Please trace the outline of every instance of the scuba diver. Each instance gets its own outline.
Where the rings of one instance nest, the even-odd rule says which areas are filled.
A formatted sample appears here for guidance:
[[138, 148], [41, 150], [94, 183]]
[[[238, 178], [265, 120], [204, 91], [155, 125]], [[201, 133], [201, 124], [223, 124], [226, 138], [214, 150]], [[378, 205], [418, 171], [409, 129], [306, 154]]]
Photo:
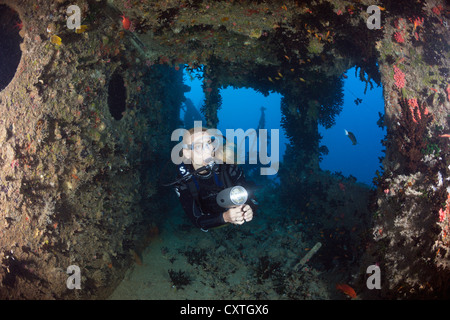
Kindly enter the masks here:
[[193, 127], [183, 135], [182, 148], [182, 157], [183, 161], [178, 167], [178, 180], [168, 185], [174, 185], [181, 204], [185, 212], [194, 225], [205, 231], [209, 229], [229, 224], [241, 225], [252, 220], [257, 203], [251, 192], [250, 184], [246, 181], [242, 169], [234, 164], [226, 163], [223, 151], [217, 149], [216, 137], [210, 135], [205, 128], [197, 128], [196, 132]]

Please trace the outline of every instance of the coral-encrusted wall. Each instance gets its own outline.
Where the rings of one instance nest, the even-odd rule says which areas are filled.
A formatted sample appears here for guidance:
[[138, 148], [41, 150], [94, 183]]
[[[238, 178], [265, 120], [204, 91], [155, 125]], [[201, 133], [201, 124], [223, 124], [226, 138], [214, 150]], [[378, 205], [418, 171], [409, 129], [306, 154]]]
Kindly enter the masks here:
[[[0, 298], [48, 299], [55, 298], [104, 298], [110, 293], [145, 245], [146, 236], [164, 206], [154, 200], [158, 192], [156, 165], [170, 160], [170, 146], [159, 137], [168, 136], [176, 125], [184, 90], [181, 73], [164, 65], [143, 70], [130, 43], [99, 9], [82, 0], [77, 2], [89, 24], [89, 32], [77, 34], [65, 27], [66, 4], [61, 1], [47, 2], [15, 1], [10, 5], [19, 12], [23, 23], [22, 59], [13, 80], [0, 94], [2, 117], [0, 127], [1, 132], [0, 215]], [[120, 120], [115, 120], [110, 113], [108, 103], [108, 84], [114, 72], [122, 75], [127, 94], [125, 109]], [[66, 288], [67, 268], [76, 264], [81, 270], [83, 290], [70, 290]], [[62, 39], [62, 45], [53, 44], [49, 39], [54, 33]]]
[[[188, 71], [202, 69], [205, 73], [203, 88], [207, 99], [203, 111], [210, 126], [217, 124], [217, 110], [221, 105], [219, 89], [226, 86], [251, 87], [265, 94], [273, 90], [282, 93], [283, 124], [292, 143], [280, 172], [283, 200], [307, 207], [308, 192], [319, 192], [321, 184], [313, 177], [319, 171], [318, 158], [326, 149], [320, 146], [317, 125], [332, 126], [341, 109], [343, 72], [355, 65], [367, 88], [383, 83], [386, 108], [384, 122], [388, 130], [383, 173], [376, 177], [377, 193], [374, 202], [368, 204], [373, 210], [372, 238], [361, 266], [378, 263], [381, 268], [383, 282], [379, 297], [443, 296], [447, 291], [449, 250], [448, 232], [449, 144], [449, 9], [443, 1], [380, 1], [381, 29], [370, 30], [366, 24], [369, 14], [366, 10], [372, 1], [261, 1], [111, 1], [77, 0], [86, 30], [75, 32], [66, 27], [68, 0], [42, 1], [0, 1], [8, 4], [18, 12], [22, 21], [22, 58], [13, 80], [0, 94], [2, 117], [0, 124], [1, 163], [0, 184], [0, 298], [102, 298], [109, 294], [147, 243], [146, 233], [154, 231], [166, 200], [158, 185], [161, 166], [170, 159], [170, 132], [179, 126], [178, 115], [184, 92], [181, 65], [186, 63]], [[125, 112], [111, 115], [108, 103], [108, 86], [114, 73], [123, 76], [126, 95]], [[84, 290], [72, 291], [66, 288], [66, 268], [71, 264], [80, 265]], [[292, 192], [300, 182], [306, 193], [302, 198]], [[367, 218], [360, 211], [353, 216], [365, 226]], [[122, 24], [121, 14], [131, 22]]]
[[450, 191], [449, 183], [450, 165], [449, 151], [450, 115], [450, 104], [447, 90], [450, 79], [450, 56], [449, 47], [450, 31], [448, 26], [449, 16], [449, 9], [444, 2], [434, 1], [426, 1], [422, 3], [417, 3], [406, 9], [398, 7], [385, 22], [384, 38], [375, 45], [380, 54], [379, 61], [383, 80], [386, 109], [385, 119], [388, 129], [388, 134], [385, 141], [386, 153], [383, 178], [379, 182], [377, 208], [375, 215], [374, 237], [377, 242], [377, 255], [385, 271], [384, 290], [385, 296], [412, 297], [437, 297], [448, 294], [449, 266], [448, 216], [445, 212], [447, 198]]

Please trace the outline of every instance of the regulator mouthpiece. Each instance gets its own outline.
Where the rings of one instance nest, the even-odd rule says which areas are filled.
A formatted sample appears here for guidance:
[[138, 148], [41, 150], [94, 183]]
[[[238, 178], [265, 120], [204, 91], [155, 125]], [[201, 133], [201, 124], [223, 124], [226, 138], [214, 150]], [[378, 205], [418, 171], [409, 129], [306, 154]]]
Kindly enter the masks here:
[[212, 169], [216, 163], [215, 162], [214, 158], [210, 157], [210, 158], [205, 159], [205, 163], [207, 163], [206, 167], [210, 169]]

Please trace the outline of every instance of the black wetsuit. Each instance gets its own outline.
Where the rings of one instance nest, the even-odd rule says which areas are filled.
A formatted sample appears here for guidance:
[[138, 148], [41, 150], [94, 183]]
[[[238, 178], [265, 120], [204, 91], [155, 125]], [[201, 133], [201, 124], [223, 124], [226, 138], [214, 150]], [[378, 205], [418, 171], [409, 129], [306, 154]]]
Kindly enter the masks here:
[[[225, 164], [216, 164], [212, 170], [205, 174], [198, 174], [194, 175], [186, 181], [180, 183], [174, 188], [179, 197], [182, 207], [192, 222], [198, 227], [205, 231], [211, 228], [217, 227], [226, 224], [223, 218], [223, 213], [228, 210], [218, 205], [216, 201], [217, 194], [223, 189], [237, 185], [243, 186], [247, 191], [249, 195], [247, 202], [255, 213], [256, 207], [250, 184], [245, 179], [243, 171], [237, 165]], [[192, 165], [182, 164], [179, 167], [179, 178], [194, 171]]]

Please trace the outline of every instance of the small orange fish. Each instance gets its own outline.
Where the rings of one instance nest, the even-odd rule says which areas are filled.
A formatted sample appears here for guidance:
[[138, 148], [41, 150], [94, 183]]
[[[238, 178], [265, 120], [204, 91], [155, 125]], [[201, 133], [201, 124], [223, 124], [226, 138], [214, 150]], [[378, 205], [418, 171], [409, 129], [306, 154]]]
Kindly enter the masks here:
[[443, 135], [439, 135], [439, 137], [446, 138], [450, 138], [450, 134], [441, 134]]
[[336, 289], [346, 294], [347, 295], [352, 298], [355, 298], [357, 295], [354, 289], [348, 285], [346, 284], [336, 284]]
[[130, 20], [123, 15], [121, 16], [122, 18], [122, 24], [124, 29], [129, 30], [131, 24]]
[[70, 175], [75, 179], [79, 180], [78, 176], [74, 174]]

